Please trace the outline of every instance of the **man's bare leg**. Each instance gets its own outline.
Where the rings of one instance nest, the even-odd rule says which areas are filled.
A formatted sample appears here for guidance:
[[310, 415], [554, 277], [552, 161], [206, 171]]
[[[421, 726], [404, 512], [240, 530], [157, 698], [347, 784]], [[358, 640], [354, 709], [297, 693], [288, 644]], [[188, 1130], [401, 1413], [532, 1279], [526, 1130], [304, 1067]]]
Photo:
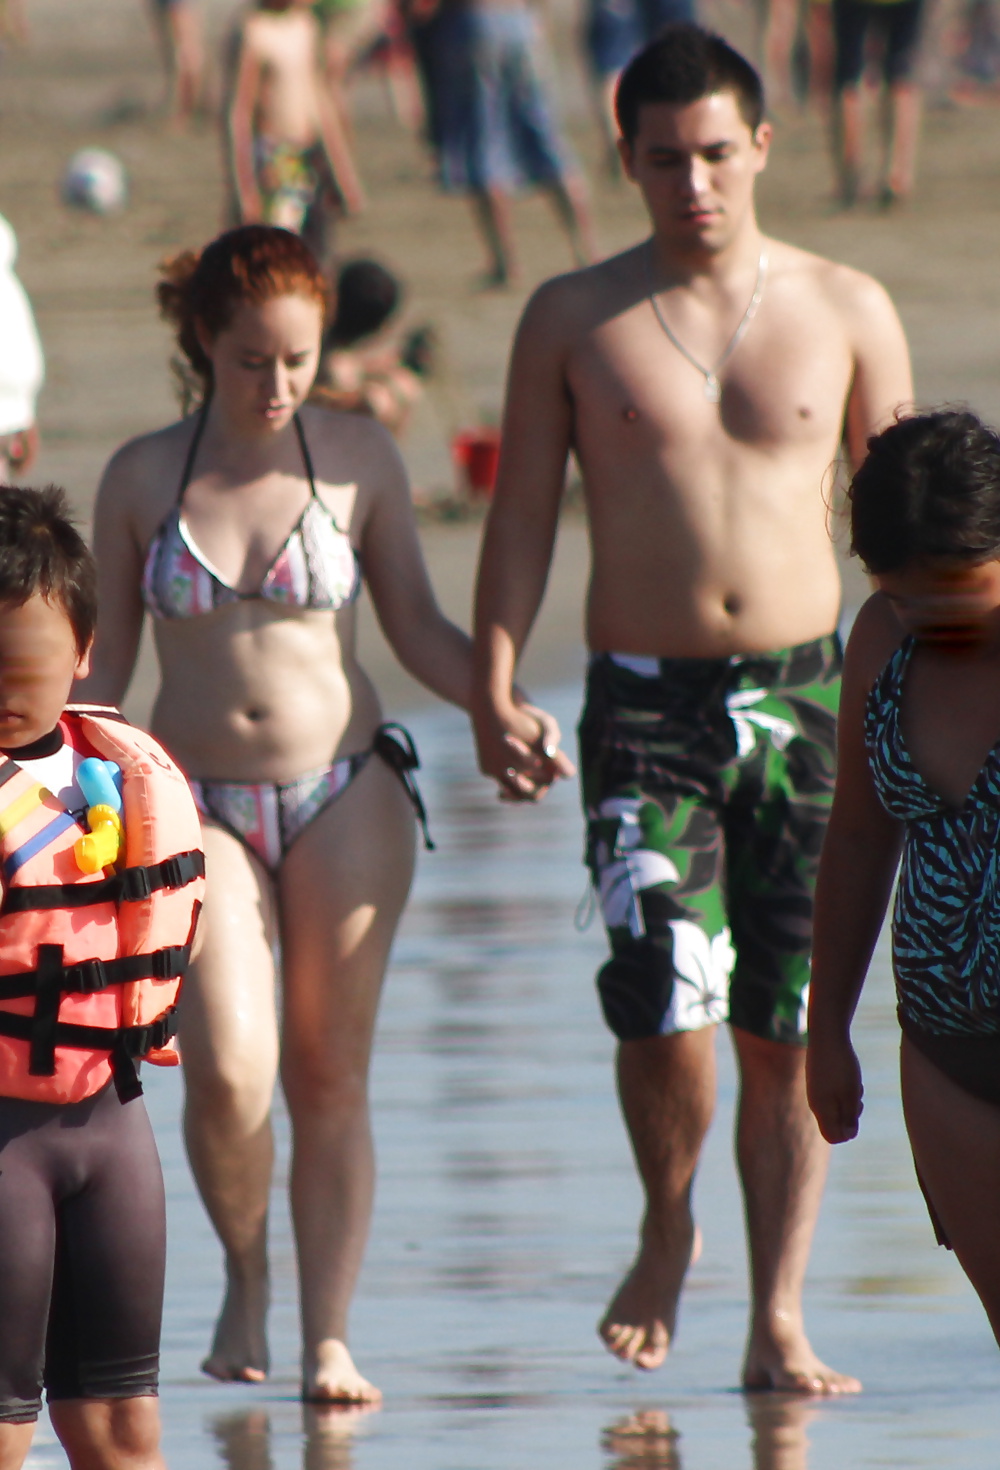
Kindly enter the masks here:
[[638, 1254], [610, 1303], [598, 1330], [611, 1353], [642, 1368], [653, 1369], [664, 1361], [674, 1332], [678, 1302], [686, 1271], [697, 1250], [697, 1233], [691, 1211], [691, 1188], [701, 1149], [713, 1114], [715, 1094], [714, 1026], [702, 1030], [621, 1043], [618, 1056], [618, 1084], [622, 1109], [646, 1197]]
[[575, 264], [580, 267], [590, 264], [598, 257], [598, 252], [588, 192], [583, 177], [572, 174], [553, 183], [551, 193], [558, 215], [568, 237]]
[[860, 1391], [860, 1382], [826, 1367], [815, 1355], [804, 1333], [801, 1299], [808, 1258], [821, 1201], [829, 1153], [808, 1106], [805, 1089], [805, 1048], [760, 1039], [745, 1031], [732, 1028], [742, 1078], [735, 1143], [746, 1211], [752, 1297], [750, 1330], [743, 1372], [744, 1387], [808, 1393], [850, 1393]]
[[490, 262], [482, 283], [485, 288], [498, 288], [506, 286], [516, 279], [517, 271], [513, 233], [513, 211], [511, 198], [505, 191], [492, 187], [473, 192], [471, 198], [477, 223], [486, 246]]

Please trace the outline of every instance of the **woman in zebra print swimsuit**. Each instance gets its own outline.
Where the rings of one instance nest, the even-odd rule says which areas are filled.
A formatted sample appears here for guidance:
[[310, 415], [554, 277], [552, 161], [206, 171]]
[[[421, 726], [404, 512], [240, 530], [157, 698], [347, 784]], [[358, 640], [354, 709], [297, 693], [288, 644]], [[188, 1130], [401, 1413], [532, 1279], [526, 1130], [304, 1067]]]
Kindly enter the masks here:
[[836, 1144], [856, 1136], [862, 1105], [861, 1072], [849, 1038], [851, 1022], [901, 858], [893, 918], [893, 962], [902, 1032], [901, 1071], [904, 1113], [915, 1162], [939, 1241], [954, 1248], [1000, 1339], [1000, 987], [1000, 438], [969, 412], [943, 411], [901, 420], [869, 442], [869, 455], [851, 486], [852, 544], [879, 588], [858, 616], [846, 654], [840, 714], [839, 773], [819, 876], [816, 906], [808, 1069], [809, 1100], [825, 1138]]

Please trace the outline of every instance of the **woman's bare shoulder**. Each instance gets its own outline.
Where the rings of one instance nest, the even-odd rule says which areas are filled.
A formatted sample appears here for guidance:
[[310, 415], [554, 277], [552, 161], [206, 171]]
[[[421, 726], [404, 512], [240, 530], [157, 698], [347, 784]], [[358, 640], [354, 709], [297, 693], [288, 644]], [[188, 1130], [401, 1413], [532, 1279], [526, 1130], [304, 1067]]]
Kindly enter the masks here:
[[185, 460], [194, 430], [194, 419], [186, 418], [161, 429], [132, 438], [118, 448], [104, 470], [98, 492], [96, 515], [108, 525], [121, 518], [129, 525], [138, 542], [147, 544], [175, 498], [180, 485]]
[[315, 403], [307, 403], [300, 411], [300, 419], [307, 444], [319, 478], [330, 483], [341, 483], [346, 479], [363, 481], [399, 464], [400, 460], [395, 441], [387, 429], [370, 415], [342, 410]]

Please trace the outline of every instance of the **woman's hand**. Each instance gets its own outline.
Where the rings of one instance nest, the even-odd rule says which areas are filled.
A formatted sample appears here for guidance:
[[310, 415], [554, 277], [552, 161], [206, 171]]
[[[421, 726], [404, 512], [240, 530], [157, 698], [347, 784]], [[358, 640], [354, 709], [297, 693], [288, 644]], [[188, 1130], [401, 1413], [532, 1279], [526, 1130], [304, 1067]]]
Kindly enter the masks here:
[[523, 802], [541, 800], [555, 780], [575, 776], [575, 767], [559, 746], [561, 734], [557, 721], [547, 712], [527, 702], [518, 690], [512, 701], [501, 706], [493, 703], [472, 713], [482, 773], [497, 781], [500, 800]]
[[833, 1040], [811, 1038], [807, 1047], [806, 1080], [808, 1102], [824, 1139], [832, 1145], [856, 1138], [863, 1107], [863, 1088], [860, 1064], [849, 1038]]

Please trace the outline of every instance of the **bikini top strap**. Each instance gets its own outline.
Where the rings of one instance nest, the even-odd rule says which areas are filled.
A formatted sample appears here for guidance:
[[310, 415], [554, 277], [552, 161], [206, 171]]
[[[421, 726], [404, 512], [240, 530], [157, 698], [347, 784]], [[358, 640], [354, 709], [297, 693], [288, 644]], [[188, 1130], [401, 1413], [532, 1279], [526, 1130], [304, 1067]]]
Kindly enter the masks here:
[[206, 397], [198, 412], [198, 419], [187, 454], [183, 469], [177, 496], [177, 505], [180, 506], [185, 492], [190, 480], [196, 455], [204, 430], [207, 419], [209, 401]]
[[302, 425], [297, 412], [293, 419], [304, 464], [309, 483], [312, 499], [319, 499], [315, 483], [314, 468]]
[[312, 497], [326, 513], [335, 529], [343, 536], [349, 539], [348, 534], [340, 525], [333, 513], [322, 500], [316, 488], [313, 464], [299, 415], [295, 414], [293, 419], [308, 479]]

